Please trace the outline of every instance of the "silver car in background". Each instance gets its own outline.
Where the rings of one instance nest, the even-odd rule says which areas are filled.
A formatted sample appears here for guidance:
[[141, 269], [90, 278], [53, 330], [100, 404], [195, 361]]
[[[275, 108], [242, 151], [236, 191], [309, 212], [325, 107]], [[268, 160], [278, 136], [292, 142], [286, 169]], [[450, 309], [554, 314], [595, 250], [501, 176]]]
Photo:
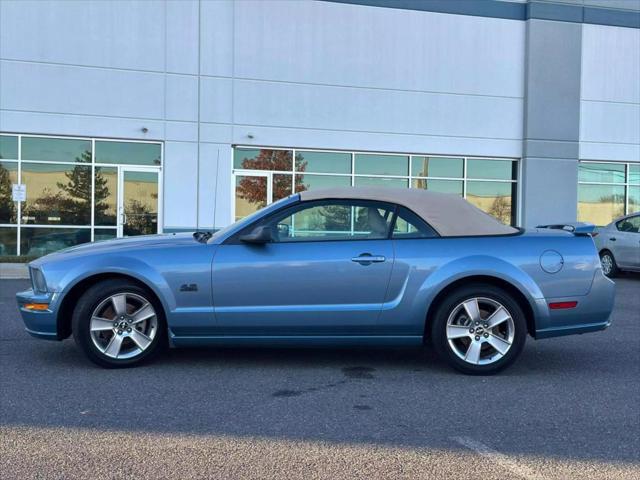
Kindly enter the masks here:
[[603, 272], [609, 277], [613, 277], [622, 270], [627, 271], [640, 271], [640, 211], [632, 214], [618, 218], [606, 226], [599, 228], [597, 234], [594, 238], [601, 260]]

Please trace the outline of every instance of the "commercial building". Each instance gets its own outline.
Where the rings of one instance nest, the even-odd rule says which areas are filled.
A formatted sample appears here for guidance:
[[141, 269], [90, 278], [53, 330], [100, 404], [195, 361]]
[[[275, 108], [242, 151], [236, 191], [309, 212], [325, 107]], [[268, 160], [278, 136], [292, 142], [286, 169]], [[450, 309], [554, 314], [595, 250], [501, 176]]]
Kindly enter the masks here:
[[461, 195], [506, 223], [523, 226], [580, 219], [602, 224], [623, 213], [640, 210], [640, 0], [520, 1], [495, 0], [270, 0], [26, 1], [0, 0], [0, 255], [36, 255], [81, 242], [134, 234], [219, 228], [274, 200], [301, 190], [336, 185], [382, 185], [399, 188], [424, 188]]

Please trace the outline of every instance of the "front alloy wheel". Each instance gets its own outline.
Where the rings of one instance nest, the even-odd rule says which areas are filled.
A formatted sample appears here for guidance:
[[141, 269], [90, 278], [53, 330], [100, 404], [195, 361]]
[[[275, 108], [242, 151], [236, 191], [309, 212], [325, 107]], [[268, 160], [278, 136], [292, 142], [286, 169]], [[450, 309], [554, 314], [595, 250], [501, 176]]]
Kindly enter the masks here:
[[74, 338], [89, 359], [101, 366], [110, 368], [130, 366], [139, 363], [153, 355], [162, 345], [166, 344], [166, 324], [161, 306], [152, 294], [140, 285], [124, 280], [112, 279], [100, 282], [90, 288], [80, 297], [73, 313], [72, 326]]
[[474, 284], [449, 293], [440, 303], [431, 324], [431, 340], [438, 354], [453, 367], [467, 374], [493, 374], [510, 365], [520, 353], [526, 340], [527, 329], [526, 320], [521, 308], [511, 295], [496, 286], [481, 284]]
[[110, 296], [101, 302], [95, 309], [91, 316], [90, 324], [91, 338], [96, 348], [106, 356], [115, 359], [128, 359], [136, 357], [145, 351], [152, 343], [157, 333], [158, 327], [158, 322], [155, 310], [150, 302], [142, 296], [132, 293], [120, 293]]

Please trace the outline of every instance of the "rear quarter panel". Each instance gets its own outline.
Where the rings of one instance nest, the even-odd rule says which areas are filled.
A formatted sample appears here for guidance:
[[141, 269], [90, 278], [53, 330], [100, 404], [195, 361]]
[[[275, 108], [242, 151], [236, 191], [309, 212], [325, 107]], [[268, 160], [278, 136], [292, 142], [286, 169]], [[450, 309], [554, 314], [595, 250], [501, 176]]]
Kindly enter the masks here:
[[[468, 277], [487, 276], [498, 278], [511, 284], [523, 294], [537, 317], [544, 323], [547, 315], [546, 298], [583, 296], [589, 293], [596, 270], [600, 268], [599, 260], [591, 237], [578, 237], [565, 232], [534, 232], [510, 236], [413, 239], [394, 240], [395, 262], [389, 287], [380, 319], [381, 327], [385, 332], [399, 334], [417, 334], [422, 332], [428, 308], [437, 295], [450, 284]], [[564, 264], [560, 272], [549, 274], [540, 267], [540, 255], [547, 250], [556, 251], [562, 255]]]

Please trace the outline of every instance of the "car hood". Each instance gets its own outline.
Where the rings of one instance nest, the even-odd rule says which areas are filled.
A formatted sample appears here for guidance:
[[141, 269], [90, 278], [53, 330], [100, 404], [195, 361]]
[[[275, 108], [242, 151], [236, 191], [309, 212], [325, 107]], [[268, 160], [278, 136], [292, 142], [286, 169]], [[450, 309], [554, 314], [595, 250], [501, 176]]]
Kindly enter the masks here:
[[171, 234], [146, 235], [142, 236], [128, 237], [83, 244], [58, 251], [42, 257], [32, 262], [31, 265], [36, 266], [46, 263], [50, 261], [60, 260], [69, 256], [76, 256], [90, 254], [99, 254], [112, 253], [122, 251], [130, 251], [131, 249], [192, 243], [196, 242], [192, 233], [177, 233]]

